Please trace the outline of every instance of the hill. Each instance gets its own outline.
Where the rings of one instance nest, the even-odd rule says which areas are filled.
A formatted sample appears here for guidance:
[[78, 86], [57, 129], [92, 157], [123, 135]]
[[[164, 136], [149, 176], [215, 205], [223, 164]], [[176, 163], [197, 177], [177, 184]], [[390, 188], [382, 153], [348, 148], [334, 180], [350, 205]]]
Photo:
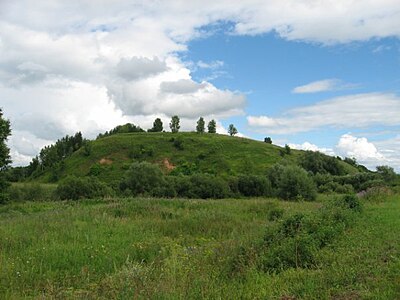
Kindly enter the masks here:
[[[242, 174], [265, 174], [265, 170], [274, 164], [285, 160], [292, 164], [299, 164], [304, 151], [290, 149], [290, 154], [286, 153], [284, 148], [274, 145], [249, 139], [216, 134], [201, 134], [185, 132], [181, 133], [141, 133], [116, 134], [90, 141], [87, 147], [83, 147], [65, 159], [57, 170], [56, 179], [61, 179], [69, 175], [74, 175], [78, 177], [92, 175], [103, 181], [111, 182], [120, 179], [133, 161], [145, 161], [159, 165], [165, 173], [180, 174], [189, 174], [197, 172], [216, 174], [223, 176]], [[358, 172], [357, 168], [343, 161], [337, 160], [346, 174], [352, 174]], [[43, 182], [54, 180], [54, 170], [47, 170], [36, 179]]]

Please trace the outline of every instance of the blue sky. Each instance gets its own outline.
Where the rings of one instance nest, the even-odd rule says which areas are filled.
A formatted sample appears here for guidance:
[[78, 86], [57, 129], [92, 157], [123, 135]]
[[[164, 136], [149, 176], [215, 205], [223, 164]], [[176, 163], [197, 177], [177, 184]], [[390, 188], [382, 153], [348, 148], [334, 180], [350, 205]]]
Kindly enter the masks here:
[[[372, 39], [367, 41], [327, 46], [318, 44], [295, 41], [288, 41], [273, 33], [264, 34], [256, 36], [233, 36], [225, 34], [226, 28], [210, 37], [189, 42], [189, 49], [184, 58], [190, 61], [201, 61], [220, 62], [220, 67], [215, 70], [197, 68], [193, 70], [193, 77], [200, 81], [212, 77], [215, 72], [216, 78], [211, 81], [220, 88], [238, 90], [246, 93], [248, 103], [245, 110], [246, 115], [267, 115], [273, 117], [281, 116], [290, 109], [314, 104], [318, 102], [342, 96], [369, 93], [387, 93], [400, 94], [400, 44], [397, 38]], [[334, 126], [325, 126], [299, 133], [279, 134], [269, 133], [267, 129], [256, 133], [247, 123], [244, 117], [235, 117], [222, 121], [226, 127], [231, 121], [236, 124], [244, 135], [257, 139], [262, 139], [266, 136], [272, 136], [273, 140], [281, 144], [288, 143], [300, 145], [307, 141], [321, 148], [333, 149], [342, 135], [349, 133], [357, 137], [367, 137], [370, 142], [393, 139], [400, 133], [399, 125], [389, 126], [376, 124], [359, 128], [354, 118], [354, 126], [347, 124], [341, 128]], [[312, 93], [295, 93], [294, 88], [321, 80], [331, 80], [336, 83], [333, 88]]]
[[229, 123], [235, 124], [242, 136], [260, 140], [269, 135], [277, 144], [355, 158], [372, 169], [377, 165], [390, 165], [400, 172], [400, 39], [400, 6], [396, 0], [363, 1], [253, 0], [234, 2], [226, 0], [154, 1], [102, 0], [95, 5], [90, 0], [76, 1], [34, 1], [0, 3], [0, 105], [13, 125], [13, 135], [9, 141], [15, 166], [27, 164], [41, 149], [63, 135], [81, 131], [88, 137], [92, 137], [119, 124], [132, 122], [148, 129], [156, 117], [160, 117], [166, 126], [174, 113], [180, 116], [183, 130], [194, 130], [197, 118], [216, 119], [218, 133], [225, 133]]

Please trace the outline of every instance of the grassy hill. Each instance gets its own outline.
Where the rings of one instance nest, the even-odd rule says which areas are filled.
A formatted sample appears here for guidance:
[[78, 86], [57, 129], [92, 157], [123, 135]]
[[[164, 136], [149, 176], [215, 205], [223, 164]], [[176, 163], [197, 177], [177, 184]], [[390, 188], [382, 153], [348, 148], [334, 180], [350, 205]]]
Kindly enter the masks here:
[[[90, 150], [82, 148], [66, 159], [64, 166], [60, 169], [58, 177], [62, 178], [68, 175], [82, 176], [93, 175], [107, 182], [120, 179], [133, 161], [145, 161], [157, 164], [167, 173], [174, 172], [200, 172], [223, 175], [235, 175], [243, 173], [264, 174], [266, 169], [272, 165], [283, 160], [296, 164], [298, 163], [303, 151], [291, 150], [290, 155], [282, 155], [283, 150], [281, 147], [249, 139], [216, 134], [200, 134], [184, 132], [186, 133], [136, 133], [118, 134], [95, 140], [90, 142]], [[347, 173], [354, 173], [358, 170], [347, 163], [340, 161]], [[46, 172], [38, 179], [43, 182], [51, 180], [51, 172]]]

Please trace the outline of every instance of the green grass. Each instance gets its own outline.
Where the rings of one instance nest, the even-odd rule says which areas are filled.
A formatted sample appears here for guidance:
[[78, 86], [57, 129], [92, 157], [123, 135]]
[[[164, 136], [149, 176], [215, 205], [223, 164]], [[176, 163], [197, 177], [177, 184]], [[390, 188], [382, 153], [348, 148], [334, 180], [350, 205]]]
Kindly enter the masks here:
[[400, 205], [400, 196], [394, 196], [386, 202], [365, 204], [364, 211], [349, 229], [331, 245], [318, 252], [317, 267], [312, 269], [289, 269], [276, 274], [263, 272], [250, 266], [243, 268], [240, 273], [232, 271], [232, 267], [242, 248], [250, 252], [255, 242], [261, 241], [267, 228], [280, 221], [268, 221], [269, 211], [279, 208], [284, 209], [284, 217], [299, 212], [313, 213], [321, 206], [321, 202], [285, 202], [273, 199], [181, 200], [133, 199], [118, 199], [72, 202], [41, 202], [11, 203], [0, 207], [0, 299], [33, 298], [130, 299], [134, 298], [151, 299], [279, 299], [293, 297], [300, 299], [400, 299]]
[[[244, 173], [259, 174], [264, 174], [267, 168], [283, 159], [296, 163], [301, 155], [302, 151], [292, 150], [291, 155], [287, 155], [283, 158], [280, 154], [281, 147], [249, 139], [216, 134], [200, 134], [185, 132], [183, 133], [134, 133], [114, 135], [93, 141], [90, 155], [85, 156], [84, 149], [81, 149], [65, 160], [65, 169], [60, 173], [60, 178], [70, 175], [82, 176], [95, 175], [100, 179], [109, 182], [120, 179], [133, 161], [146, 161], [158, 164], [167, 172], [164, 162], [166, 158], [170, 164], [176, 167], [188, 165], [200, 172], [212, 173], [224, 176]], [[343, 162], [340, 162], [348, 173], [356, 173], [357, 169]], [[49, 181], [51, 177], [50, 171], [39, 178], [43, 182]], [[177, 139], [181, 141], [182, 149], [177, 149], [171, 139]]]

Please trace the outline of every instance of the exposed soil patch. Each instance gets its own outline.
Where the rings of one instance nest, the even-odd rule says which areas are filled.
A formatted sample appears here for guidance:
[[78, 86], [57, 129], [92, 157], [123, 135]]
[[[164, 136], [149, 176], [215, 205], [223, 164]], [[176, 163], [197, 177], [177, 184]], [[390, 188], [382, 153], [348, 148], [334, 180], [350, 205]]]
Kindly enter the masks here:
[[168, 159], [169, 158], [165, 158], [163, 161], [163, 166], [169, 171], [173, 171], [171, 170], [175, 169], [176, 166], [171, 163]]
[[112, 160], [105, 158], [103, 158], [98, 162], [102, 165], [111, 165], [113, 163]]

